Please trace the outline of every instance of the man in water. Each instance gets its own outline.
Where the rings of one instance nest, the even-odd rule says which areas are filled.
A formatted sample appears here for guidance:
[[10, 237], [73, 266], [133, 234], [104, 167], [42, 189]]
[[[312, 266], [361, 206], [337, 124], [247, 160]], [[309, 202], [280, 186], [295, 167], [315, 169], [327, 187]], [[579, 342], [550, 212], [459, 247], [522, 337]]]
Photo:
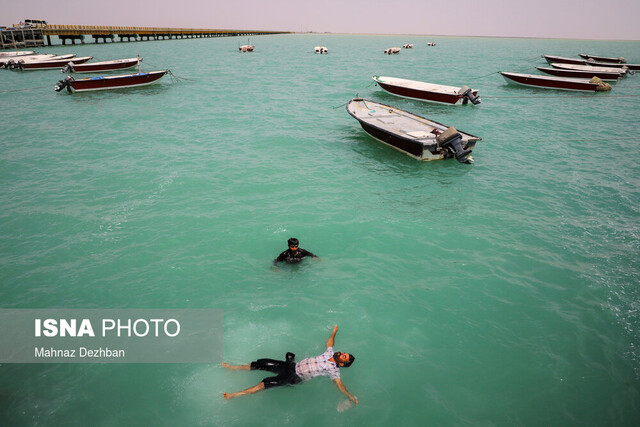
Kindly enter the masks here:
[[298, 363], [294, 362], [295, 354], [287, 353], [285, 362], [271, 359], [259, 359], [249, 364], [236, 366], [222, 363], [225, 368], [232, 370], [265, 370], [278, 375], [265, 378], [258, 384], [245, 390], [233, 393], [223, 393], [223, 398], [228, 399], [258, 392], [272, 387], [296, 384], [318, 376], [328, 376], [348, 399], [357, 405], [358, 401], [357, 397], [349, 393], [340, 378], [339, 368], [349, 367], [355, 359], [354, 355], [333, 351], [335, 336], [338, 330], [337, 324], [326, 343], [326, 350], [322, 355], [304, 359]]
[[296, 263], [301, 262], [303, 258], [308, 256], [313, 257], [318, 257], [316, 255], [302, 248], [299, 248], [299, 242], [297, 238], [290, 238], [288, 241], [288, 249], [284, 251], [274, 260], [274, 264], [276, 264], [283, 261], [289, 263]]

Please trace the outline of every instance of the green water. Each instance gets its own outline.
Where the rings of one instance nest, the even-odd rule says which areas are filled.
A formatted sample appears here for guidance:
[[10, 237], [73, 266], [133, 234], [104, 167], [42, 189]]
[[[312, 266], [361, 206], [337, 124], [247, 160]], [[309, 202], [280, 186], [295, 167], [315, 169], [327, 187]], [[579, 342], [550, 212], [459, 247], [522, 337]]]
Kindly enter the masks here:
[[[334, 324], [340, 325], [335, 348], [356, 354], [356, 361], [341, 378], [361, 404], [342, 413], [336, 407], [345, 399], [327, 378], [224, 402], [222, 394], [255, 385], [265, 376], [255, 372], [230, 372], [217, 365], [80, 365], [0, 365], [0, 425], [19, 425], [483, 425], [637, 425], [640, 420], [639, 208], [640, 204], [639, 76], [631, 76], [617, 83], [611, 93], [584, 94], [508, 86], [496, 71], [536, 73], [544, 54], [575, 57], [578, 53], [611, 54], [640, 64], [640, 42], [386, 36], [282, 35], [252, 37], [253, 54], [236, 52], [247, 39], [225, 38], [53, 47], [42, 51], [95, 56], [97, 61], [142, 55], [145, 71], [170, 68], [181, 82], [166, 77], [157, 85], [133, 90], [69, 95], [52, 90], [61, 73], [0, 71], [0, 299], [2, 308], [219, 308], [224, 310], [224, 356], [229, 363], [240, 364], [262, 357], [281, 358], [290, 350], [301, 358], [320, 354]], [[471, 167], [451, 160], [422, 164], [369, 138], [343, 108], [355, 94], [397, 106], [479, 136]], [[483, 102], [477, 106], [439, 106], [393, 97], [370, 84], [374, 73], [478, 89]], [[292, 235], [322, 259], [275, 269], [271, 263]], [[383, 55], [384, 49], [410, 42], [416, 46], [396, 56]], [[330, 55], [313, 55], [313, 46], [326, 44]]]

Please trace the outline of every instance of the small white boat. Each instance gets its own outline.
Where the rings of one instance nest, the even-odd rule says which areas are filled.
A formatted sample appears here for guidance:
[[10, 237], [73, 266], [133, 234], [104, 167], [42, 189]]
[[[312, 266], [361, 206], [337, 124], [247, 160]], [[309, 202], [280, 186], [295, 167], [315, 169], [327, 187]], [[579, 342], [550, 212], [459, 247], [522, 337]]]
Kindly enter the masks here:
[[391, 106], [360, 98], [353, 98], [346, 107], [347, 112], [358, 121], [363, 129], [372, 137], [382, 143], [419, 160], [426, 161], [455, 158], [462, 163], [473, 163], [472, 151], [477, 141], [483, 138], [459, 131], [454, 128]]
[[477, 90], [473, 90], [466, 86], [458, 87], [437, 84], [392, 77], [374, 75], [372, 78], [380, 87], [391, 94], [407, 98], [431, 102], [454, 105], [455, 104], [466, 104], [470, 101], [475, 105], [480, 103], [480, 99], [477, 96]]
[[388, 55], [395, 54], [399, 54], [401, 50], [401, 48], [397, 47], [391, 47], [393, 48], [389, 48], [384, 51], [385, 54], [390, 54]]
[[253, 51], [255, 48], [255, 46], [250, 44], [250, 39], [248, 39], [248, 43], [245, 45], [239, 46], [239, 52], [253, 52]]
[[414, 45], [410, 43], [406, 44], [405, 45], [404, 43], [403, 48], [408, 49], [409, 49], [413, 48]]
[[434, 42], [429, 42], [428, 41], [427, 46], [436, 46], [436, 43]]
[[314, 48], [314, 52], [317, 54], [328, 54], [328, 49], [324, 46], [317, 46], [315, 47]]

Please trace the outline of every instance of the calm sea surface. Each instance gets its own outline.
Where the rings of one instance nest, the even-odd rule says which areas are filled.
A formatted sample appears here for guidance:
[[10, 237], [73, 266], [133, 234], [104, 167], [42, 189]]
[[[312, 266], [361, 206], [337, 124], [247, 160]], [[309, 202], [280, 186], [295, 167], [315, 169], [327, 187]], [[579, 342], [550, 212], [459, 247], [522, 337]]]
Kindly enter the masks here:
[[[55, 46], [40, 51], [94, 56], [98, 60], [143, 56], [143, 72], [168, 68], [182, 80], [131, 90], [70, 95], [53, 91], [59, 71], [0, 72], [0, 307], [7, 308], [223, 308], [225, 361], [240, 364], [262, 357], [281, 358], [289, 350], [301, 358], [320, 354], [334, 324], [340, 325], [335, 349], [354, 353], [358, 360], [341, 377], [361, 404], [342, 413], [336, 409], [345, 398], [327, 378], [224, 402], [222, 394], [255, 385], [266, 375], [254, 372], [230, 372], [218, 365], [180, 364], [48, 364], [0, 365], [0, 425], [301, 425], [636, 426], [640, 421], [640, 75], [623, 79], [608, 93], [589, 94], [531, 89], [508, 85], [496, 71], [536, 73], [544, 54], [575, 56], [581, 52], [623, 57], [640, 64], [640, 42], [386, 36], [280, 35], [250, 38], [257, 50], [249, 55], [236, 52], [246, 38], [230, 38]], [[475, 147], [473, 166], [447, 161], [420, 163], [369, 138], [343, 107], [356, 94], [402, 108], [484, 138]], [[394, 97], [371, 85], [374, 73], [478, 89], [482, 105], [440, 106]], [[292, 235], [322, 259], [275, 269], [271, 263]], [[382, 50], [411, 41], [416, 47], [395, 56], [383, 55]], [[328, 46], [329, 56], [311, 53], [319, 43]]]

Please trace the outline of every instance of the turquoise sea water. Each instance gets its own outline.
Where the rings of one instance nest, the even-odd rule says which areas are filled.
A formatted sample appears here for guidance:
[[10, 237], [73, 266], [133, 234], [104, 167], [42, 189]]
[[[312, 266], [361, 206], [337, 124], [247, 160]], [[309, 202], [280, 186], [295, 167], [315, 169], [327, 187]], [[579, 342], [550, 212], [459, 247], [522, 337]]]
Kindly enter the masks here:
[[[640, 75], [625, 78], [609, 93], [588, 94], [530, 89], [507, 85], [497, 71], [536, 73], [544, 54], [575, 57], [579, 52], [620, 56], [640, 64], [640, 42], [624, 42], [397, 36], [281, 35], [250, 38], [257, 50], [249, 55], [236, 52], [247, 39], [225, 38], [53, 47], [41, 51], [95, 56], [97, 61], [142, 55], [144, 71], [168, 68], [184, 80], [131, 90], [68, 95], [52, 90], [60, 72], [0, 72], [0, 307], [8, 308], [223, 308], [225, 361], [238, 365], [262, 357], [280, 358], [289, 350], [301, 358], [320, 354], [334, 324], [340, 325], [335, 349], [354, 353], [357, 360], [341, 377], [361, 404], [342, 413], [336, 408], [345, 398], [326, 378], [224, 402], [222, 394], [255, 385], [266, 375], [254, 372], [228, 372], [218, 365], [182, 364], [0, 365], [0, 425], [476, 425], [637, 425], [640, 421], [640, 230], [640, 150], [639, 141]], [[455, 160], [420, 163], [369, 138], [343, 107], [356, 94], [402, 108], [482, 137], [474, 151], [475, 165], [460, 165]], [[393, 97], [370, 83], [374, 73], [478, 89], [483, 103], [477, 106], [440, 106]], [[322, 259], [275, 269], [271, 263], [292, 235]], [[383, 55], [382, 50], [409, 42], [416, 46], [396, 56]], [[311, 53], [319, 43], [328, 46], [329, 56]]]

